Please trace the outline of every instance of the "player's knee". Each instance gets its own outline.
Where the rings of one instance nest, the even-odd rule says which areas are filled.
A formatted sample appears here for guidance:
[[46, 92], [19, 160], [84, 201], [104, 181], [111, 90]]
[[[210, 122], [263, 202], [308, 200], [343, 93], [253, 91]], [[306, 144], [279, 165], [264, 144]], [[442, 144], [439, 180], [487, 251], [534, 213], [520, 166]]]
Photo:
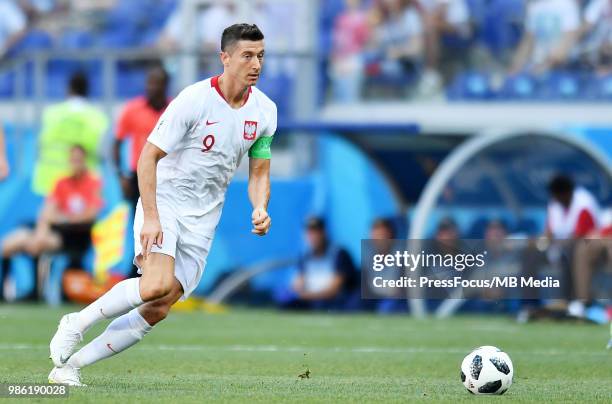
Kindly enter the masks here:
[[141, 282], [140, 287], [140, 292], [142, 300], [146, 302], [162, 298], [168, 295], [171, 291], [173, 285], [162, 282], [148, 283], [150, 282]]

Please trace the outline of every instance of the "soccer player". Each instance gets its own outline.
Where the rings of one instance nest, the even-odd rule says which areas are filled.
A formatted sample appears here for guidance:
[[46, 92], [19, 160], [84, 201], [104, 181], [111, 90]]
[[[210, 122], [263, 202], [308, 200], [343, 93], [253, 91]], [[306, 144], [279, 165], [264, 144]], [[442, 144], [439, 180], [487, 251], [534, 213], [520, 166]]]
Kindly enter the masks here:
[[[80, 369], [123, 351], [140, 341], [155, 325], [166, 317], [172, 305], [181, 298], [186, 298], [199, 283], [223, 205], [226, 189], [243, 156], [248, 152], [250, 158], [248, 195], [253, 207], [251, 220], [254, 234], [263, 236], [269, 231], [271, 223], [267, 210], [270, 192], [270, 146], [277, 122], [275, 104], [254, 86], [258, 80], [264, 56], [264, 36], [256, 25], [236, 24], [225, 29], [222, 35], [220, 58], [224, 68], [222, 74], [191, 85], [182, 91], [170, 104], [155, 127], [142, 151], [137, 169], [141, 197], [135, 214], [134, 233], [136, 243], [135, 262], [143, 276], [122, 281], [99, 299], [79, 312], [64, 315], [50, 344], [51, 358], [55, 366], [49, 375], [49, 382], [81, 386]], [[102, 334], [73, 354], [84, 333], [97, 321], [115, 318]]]

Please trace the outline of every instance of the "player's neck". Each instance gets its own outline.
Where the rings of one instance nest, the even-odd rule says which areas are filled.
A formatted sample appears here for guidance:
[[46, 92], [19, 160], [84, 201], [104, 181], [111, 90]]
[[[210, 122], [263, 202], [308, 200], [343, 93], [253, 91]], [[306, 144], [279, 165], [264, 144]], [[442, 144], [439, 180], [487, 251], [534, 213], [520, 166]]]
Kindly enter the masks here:
[[242, 86], [234, 81], [228, 80], [224, 73], [219, 76], [218, 83], [220, 89], [222, 93], [229, 105], [233, 108], [238, 108], [244, 105], [245, 99], [249, 88]]

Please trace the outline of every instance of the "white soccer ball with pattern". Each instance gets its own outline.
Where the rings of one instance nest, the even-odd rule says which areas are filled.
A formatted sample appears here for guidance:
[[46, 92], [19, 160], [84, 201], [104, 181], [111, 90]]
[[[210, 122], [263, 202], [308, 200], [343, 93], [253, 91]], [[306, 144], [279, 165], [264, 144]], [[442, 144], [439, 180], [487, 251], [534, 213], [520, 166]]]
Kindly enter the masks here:
[[461, 365], [461, 380], [468, 391], [474, 394], [481, 394], [500, 395], [505, 393], [512, 384], [514, 371], [512, 362], [508, 355], [497, 347], [491, 346], [483, 346], [475, 349], [465, 357]]

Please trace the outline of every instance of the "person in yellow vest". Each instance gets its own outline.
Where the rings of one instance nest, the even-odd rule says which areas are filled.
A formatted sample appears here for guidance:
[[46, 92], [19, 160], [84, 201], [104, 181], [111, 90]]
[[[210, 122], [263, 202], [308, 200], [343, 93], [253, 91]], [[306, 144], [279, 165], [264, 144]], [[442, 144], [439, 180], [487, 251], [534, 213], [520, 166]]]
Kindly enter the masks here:
[[39, 138], [38, 158], [36, 164], [33, 179], [33, 191], [39, 195], [46, 196], [53, 188], [58, 179], [69, 175], [70, 167], [65, 157], [69, 152], [72, 146], [79, 145], [85, 150], [87, 157], [87, 167], [94, 171], [99, 167], [100, 159], [100, 145], [109, 125], [108, 119], [103, 112], [94, 106], [86, 99], [88, 92], [88, 81], [84, 73], [76, 73], [71, 76], [69, 83], [67, 100], [57, 104], [47, 107], [43, 113], [41, 132]]

